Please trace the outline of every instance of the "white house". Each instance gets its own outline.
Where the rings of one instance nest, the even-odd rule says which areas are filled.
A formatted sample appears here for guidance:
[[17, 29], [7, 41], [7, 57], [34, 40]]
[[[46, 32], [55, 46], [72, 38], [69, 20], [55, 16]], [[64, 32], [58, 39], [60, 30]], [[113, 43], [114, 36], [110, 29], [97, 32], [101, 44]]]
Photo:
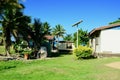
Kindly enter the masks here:
[[94, 50], [94, 54], [97, 56], [120, 56], [120, 24], [113, 24], [111, 25], [105, 26], [93, 29], [89, 34], [90, 38], [90, 45], [93, 49]]
[[72, 49], [76, 48], [74, 47], [74, 43], [70, 41], [59, 41], [58, 46], [58, 50], [61, 51], [65, 51], [63, 52], [68, 51], [70, 52], [74, 50]]

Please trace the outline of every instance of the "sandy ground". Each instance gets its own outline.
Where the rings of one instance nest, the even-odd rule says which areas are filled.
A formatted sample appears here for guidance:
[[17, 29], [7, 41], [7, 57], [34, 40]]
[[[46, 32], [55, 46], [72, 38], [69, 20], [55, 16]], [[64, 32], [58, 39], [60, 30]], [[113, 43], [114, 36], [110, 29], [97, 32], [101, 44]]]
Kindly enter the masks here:
[[112, 68], [120, 69], [120, 62], [116, 62], [107, 64], [105, 65]]

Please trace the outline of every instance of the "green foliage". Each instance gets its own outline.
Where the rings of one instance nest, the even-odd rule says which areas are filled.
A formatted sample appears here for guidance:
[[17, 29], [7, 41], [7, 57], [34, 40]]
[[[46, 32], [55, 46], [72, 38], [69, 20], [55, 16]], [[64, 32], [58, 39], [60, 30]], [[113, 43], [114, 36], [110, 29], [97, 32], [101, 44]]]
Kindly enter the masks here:
[[52, 34], [51, 33], [51, 28], [49, 27], [51, 27], [48, 22], [45, 22], [42, 24], [43, 26], [44, 31], [43, 29], [44, 33], [46, 33], [48, 35]]
[[19, 34], [26, 37], [27, 35], [25, 34], [29, 33], [25, 30], [28, 28], [28, 23], [30, 23], [30, 17], [24, 15], [22, 11], [24, 8], [25, 7], [21, 4], [20, 4], [18, 0], [2, 0], [2, 2], [0, 2], [0, 21], [2, 26], [3, 32], [4, 41], [5, 43], [6, 55], [9, 55], [10, 51], [10, 47], [12, 43], [10, 42], [12, 42], [11, 39], [11, 34], [15, 37], [16, 41], [18, 40], [18, 36]]
[[27, 41], [21, 40], [23, 41], [19, 41], [21, 42], [17, 44], [17, 42], [14, 46], [14, 49], [18, 52], [23, 54], [28, 53], [26, 54], [31, 54], [32, 53], [32, 49], [28, 47], [28, 45]]
[[[87, 45], [89, 41], [89, 39], [88, 32], [81, 29], [78, 31], [78, 45]], [[77, 33], [74, 33], [74, 39], [73, 39], [76, 46], [77, 38]]]
[[1, 46], [0, 44], [0, 54], [4, 54], [5, 52], [4, 46]]
[[[5, 48], [4, 50], [5, 46], [4, 45], [0, 45], [0, 54], [5, 55]], [[13, 48], [13, 46], [11, 46], [10, 49], [10, 53], [12, 54], [16, 53], [15, 52]]]
[[86, 46], [79, 46], [78, 48], [74, 49], [73, 53], [76, 58], [79, 59], [90, 58], [92, 54], [92, 49]]
[[71, 34], [67, 34], [63, 39], [66, 41], [73, 41], [73, 36]]
[[41, 19], [34, 19], [34, 22], [32, 28], [32, 32], [30, 33], [33, 40], [35, 44], [35, 46], [38, 50], [39, 49], [44, 39], [44, 37], [46, 34], [44, 30], [44, 26], [40, 20]]
[[63, 37], [63, 34], [65, 34], [65, 29], [62, 27], [64, 26], [62, 26], [59, 24], [55, 26], [56, 27], [52, 29], [52, 33], [55, 37], [56, 35], [56, 39], [57, 37], [59, 42], [59, 37]]
[[111, 22], [108, 24], [113, 24], [120, 23], [120, 18], [118, 18], [118, 20]]

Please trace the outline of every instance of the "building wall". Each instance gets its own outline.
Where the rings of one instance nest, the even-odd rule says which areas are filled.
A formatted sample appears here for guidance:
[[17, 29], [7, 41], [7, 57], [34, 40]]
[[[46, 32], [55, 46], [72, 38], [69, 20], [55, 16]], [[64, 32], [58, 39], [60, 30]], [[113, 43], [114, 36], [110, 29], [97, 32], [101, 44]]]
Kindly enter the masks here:
[[74, 48], [74, 44], [73, 43], [69, 43], [65, 42], [63, 43], [59, 43], [58, 45], [58, 49], [61, 50], [73, 50]]
[[100, 39], [102, 38], [98, 37], [93, 37], [95, 38], [91, 38], [90, 41], [90, 47], [93, 48], [95, 54], [96, 53], [100, 53], [101, 51], [101, 46], [100, 48], [101, 44], [100, 46], [101, 40]]
[[111, 30], [102, 30], [100, 36], [100, 43], [101, 41], [100, 46], [100, 52], [103, 53], [110, 53], [115, 54], [113, 53], [117, 54], [115, 53], [120, 53], [120, 30], [115, 30], [109, 29]]

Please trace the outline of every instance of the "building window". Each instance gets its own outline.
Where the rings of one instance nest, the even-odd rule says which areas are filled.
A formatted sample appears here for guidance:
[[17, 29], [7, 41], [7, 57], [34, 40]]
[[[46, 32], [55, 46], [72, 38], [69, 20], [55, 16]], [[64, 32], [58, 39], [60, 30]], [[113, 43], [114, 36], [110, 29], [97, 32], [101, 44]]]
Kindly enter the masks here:
[[67, 43], [66, 45], [67, 49], [72, 49], [72, 43]]

